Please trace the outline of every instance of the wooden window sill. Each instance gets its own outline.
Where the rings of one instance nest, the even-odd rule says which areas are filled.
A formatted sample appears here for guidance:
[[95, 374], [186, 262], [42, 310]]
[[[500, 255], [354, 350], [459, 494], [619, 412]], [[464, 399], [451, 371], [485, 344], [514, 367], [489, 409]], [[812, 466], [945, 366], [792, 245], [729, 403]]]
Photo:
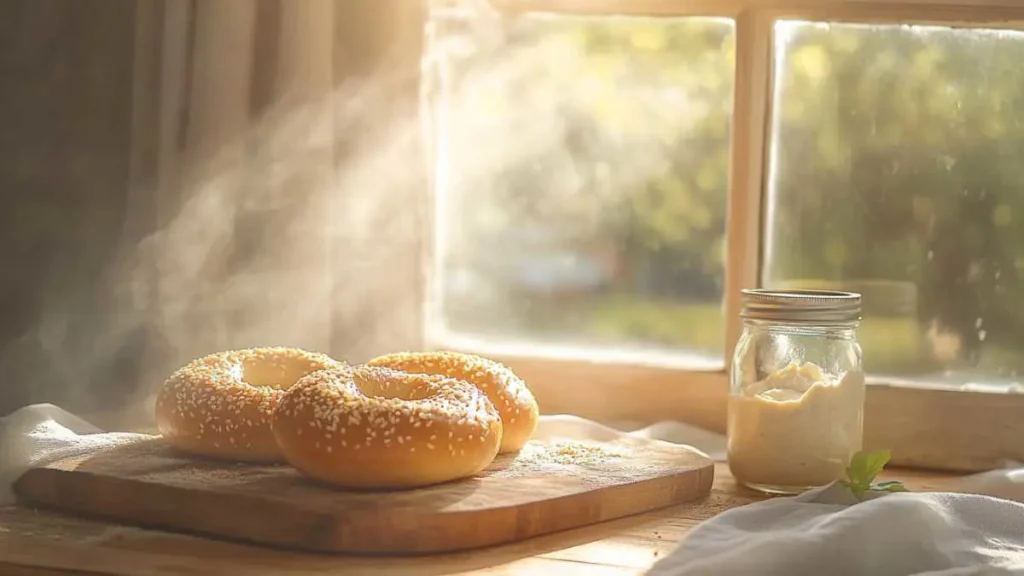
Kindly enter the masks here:
[[[695, 502], [503, 546], [457, 554], [404, 558], [377, 558], [312, 555], [231, 543], [197, 537], [115, 525], [17, 506], [0, 508], [0, 573], [18, 575], [158, 576], [172, 572], [181, 574], [244, 573], [253, 576], [269, 575], [357, 573], [371, 575], [422, 575], [460, 573], [477, 575], [555, 573], [565, 576], [640, 575], [659, 559], [672, 552], [695, 525], [725, 510], [756, 501], [764, 497], [736, 486], [726, 465], [719, 463], [711, 496]], [[885, 475], [889, 479], [900, 479], [912, 490], [942, 491], [952, 476], [948, 474], [899, 471]]]
[[[892, 464], [896, 466], [955, 472], [973, 472], [1005, 467], [1006, 462], [1024, 462], [1024, 448], [1018, 441], [1024, 434], [1024, 394], [974, 392], [891, 384], [872, 381], [868, 387], [865, 410], [865, 450], [889, 449], [893, 452]], [[663, 367], [491, 355], [509, 365], [530, 384], [545, 414], [568, 413], [601, 422], [631, 422], [641, 426], [663, 421], [680, 421], [714, 432], [725, 433], [728, 377], [724, 370], [697, 372]]]

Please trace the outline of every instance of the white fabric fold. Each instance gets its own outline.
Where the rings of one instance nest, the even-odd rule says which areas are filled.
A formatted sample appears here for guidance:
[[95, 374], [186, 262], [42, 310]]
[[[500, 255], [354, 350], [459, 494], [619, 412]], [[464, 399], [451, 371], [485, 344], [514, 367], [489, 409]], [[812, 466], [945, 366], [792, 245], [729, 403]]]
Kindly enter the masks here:
[[649, 576], [788, 575], [909, 576], [975, 576], [1003, 574], [1024, 574], [1024, 504], [982, 495], [951, 493], [873, 493], [859, 504], [845, 487], [835, 484], [793, 497], [778, 498], [728, 510], [693, 529], [678, 549], [650, 569]]
[[52, 404], [39, 404], [20, 409], [0, 419], [0, 506], [14, 502], [12, 486], [22, 473], [30, 468], [65, 458], [86, 454], [105, 448], [137, 441], [148, 436], [140, 434], [124, 433], [103, 433], [100, 429]]

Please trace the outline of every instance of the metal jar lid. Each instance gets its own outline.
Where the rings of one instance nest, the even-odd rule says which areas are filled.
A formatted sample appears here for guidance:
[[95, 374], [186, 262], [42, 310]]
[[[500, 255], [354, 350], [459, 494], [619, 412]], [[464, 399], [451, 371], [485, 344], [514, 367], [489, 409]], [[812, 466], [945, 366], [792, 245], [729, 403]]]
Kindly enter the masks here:
[[742, 308], [741, 317], [749, 319], [801, 323], [842, 323], [859, 321], [861, 317], [861, 294], [848, 292], [817, 290], [788, 290], [744, 289], [742, 293]]

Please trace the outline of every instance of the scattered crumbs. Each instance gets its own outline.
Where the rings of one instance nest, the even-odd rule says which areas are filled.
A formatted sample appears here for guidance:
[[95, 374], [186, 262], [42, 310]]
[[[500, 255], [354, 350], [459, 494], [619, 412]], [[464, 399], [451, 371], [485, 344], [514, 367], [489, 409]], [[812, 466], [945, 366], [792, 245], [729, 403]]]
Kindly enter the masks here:
[[[627, 467], [625, 460], [629, 460], [630, 450], [619, 445], [572, 441], [559, 441], [549, 444], [531, 443], [503, 465], [499, 463], [493, 470], [503, 477], [514, 477], [538, 473], [543, 474], [551, 473], [564, 474], [574, 468], [595, 468], [609, 473], [600, 475], [600, 481], [608, 480], [612, 476], [634, 470], [637, 462], [630, 462]], [[576, 473], [568, 472], [575, 477]]]
[[612, 447], [578, 442], [560, 442], [551, 445], [541, 453], [544, 460], [557, 464], [568, 465], [592, 465], [620, 459], [626, 456], [623, 452]]

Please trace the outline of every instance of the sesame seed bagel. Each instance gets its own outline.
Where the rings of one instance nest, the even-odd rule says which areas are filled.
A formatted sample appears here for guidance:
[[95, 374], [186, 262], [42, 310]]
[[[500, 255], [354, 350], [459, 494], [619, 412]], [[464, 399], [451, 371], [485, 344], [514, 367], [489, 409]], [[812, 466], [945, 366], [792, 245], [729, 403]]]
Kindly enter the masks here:
[[436, 374], [469, 382], [484, 392], [497, 409], [501, 417], [503, 427], [501, 453], [518, 451], [526, 444], [536, 429], [539, 413], [537, 402], [525, 382], [504, 365], [491, 360], [468, 354], [440, 351], [436, 352], [395, 353], [378, 357], [367, 363], [371, 366], [387, 367], [411, 373]]
[[325, 355], [292, 348], [255, 348], [221, 352], [196, 359], [173, 373], [164, 383], [157, 396], [155, 410], [158, 429], [169, 444], [183, 451], [198, 455], [239, 461], [270, 462], [283, 460], [270, 428], [271, 416], [281, 397], [299, 378], [313, 371], [345, 365]]
[[501, 441], [501, 421], [496, 409], [483, 393], [468, 383], [433, 375], [416, 375], [388, 369], [360, 366], [315, 372], [303, 378], [284, 395], [274, 415], [272, 429], [283, 454], [291, 465], [312, 478], [346, 488], [365, 489], [393, 489], [425, 486], [474, 475], [490, 464], [496, 455]]

